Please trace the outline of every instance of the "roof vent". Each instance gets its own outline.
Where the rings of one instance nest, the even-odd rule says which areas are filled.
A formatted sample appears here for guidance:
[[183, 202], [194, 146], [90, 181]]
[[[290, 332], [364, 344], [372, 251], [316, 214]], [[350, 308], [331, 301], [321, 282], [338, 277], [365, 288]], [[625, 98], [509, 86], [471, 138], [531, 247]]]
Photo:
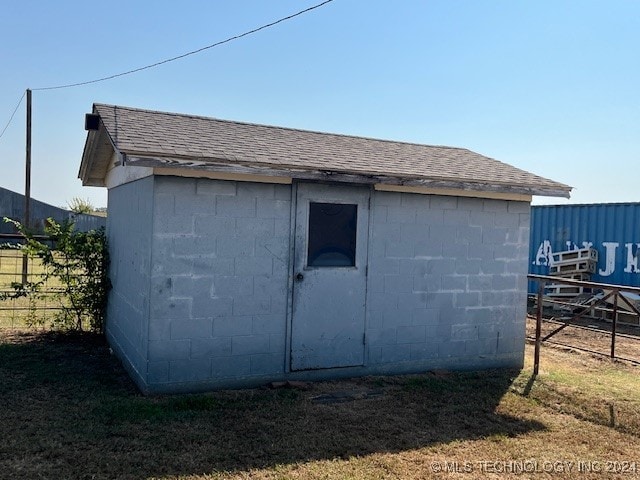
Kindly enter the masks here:
[[85, 117], [85, 130], [90, 131], [94, 131], [99, 129], [100, 117], [99, 115], [95, 114], [86, 114]]

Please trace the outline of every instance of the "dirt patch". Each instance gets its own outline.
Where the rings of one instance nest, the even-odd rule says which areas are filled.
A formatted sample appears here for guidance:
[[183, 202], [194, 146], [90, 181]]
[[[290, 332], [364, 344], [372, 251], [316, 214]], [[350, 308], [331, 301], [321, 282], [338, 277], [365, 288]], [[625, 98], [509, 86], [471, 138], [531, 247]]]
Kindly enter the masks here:
[[[582, 349], [597, 353], [608, 357], [611, 352], [611, 334], [612, 326], [610, 322], [593, 319], [580, 319], [576, 321], [570, 321], [569, 325], [553, 335], [545, 343], [549, 345], [554, 345], [570, 348]], [[615, 341], [615, 356], [624, 359], [640, 364], [640, 327], [621, 325], [617, 330]], [[564, 325], [565, 321], [547, 318], [542, 321], [542, 339]], [[527, 320], [526, 326], [527, 337], [531, 340], [535, 339], [536, 319], [530, 316]]]
[[385, 394], [384, 389], [357, 389], [359, 390], [341, 391], [337, 391], [327, 394], [318, 395], [311, 398], [312, 403], [325, 404], [342, 403], [365, 399], [377, 398]]

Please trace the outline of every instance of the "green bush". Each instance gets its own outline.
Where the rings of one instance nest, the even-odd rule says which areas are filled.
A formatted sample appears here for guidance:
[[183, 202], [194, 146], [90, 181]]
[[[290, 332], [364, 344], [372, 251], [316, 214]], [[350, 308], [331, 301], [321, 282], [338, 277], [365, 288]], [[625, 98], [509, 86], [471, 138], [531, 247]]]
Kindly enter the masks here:
[[70, 221], [59, 223], [49, 218], [45, 227], [45, 234], [53, 244], [53, 247], [35, 238], [33, 234], [19, 222], [5, 218], [5, 222], [13, 223], [27, 241], [21, 248], [28, 256], [39, 258], [45, 270], [38, 281], [25, 283], [15, 282], [11, 284], [13, 292], [4, 296], [13, 298], [26, 297], [30, 299], [40, 299], [43, 285], [52, 279], [61, 286], [52, 296], [60, 302], [60, 310], [54, 317], [54, 326], [69, 330], [82, 331], [86, 325], [92, 332], [103, 333], [108, 293], [111, 287], [108, 275], [109, 259], [107, 242], [104, 228], [87, 232], [74, 231], [74, 223]]

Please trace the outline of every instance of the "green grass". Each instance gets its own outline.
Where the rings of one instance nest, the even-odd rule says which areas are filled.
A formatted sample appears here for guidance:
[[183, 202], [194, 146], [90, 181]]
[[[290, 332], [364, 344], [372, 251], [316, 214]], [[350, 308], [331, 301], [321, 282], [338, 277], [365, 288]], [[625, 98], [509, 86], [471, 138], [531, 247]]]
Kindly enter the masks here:
[[[449, 475], [453, 478], [479, 478], [481, 462], [546, 461], [622, 461], [636, 459], [640, 440], [640, 423], [632, 411], [639, 411], [638, 368], [547, 348], [543, 349], [541, 374], [531, 382], [530, 366], [521, 371], [437, 372], [418, 375], [368, 378], [310, 384], [309, 389], [253, 389], [192, 395], [141, 397], [100, 337], [88, 334], [71, 336], [52, 333], [17, 333], [0, 330], [0, 478], [171, 478], [196, 479], [245, 478], [432, 478], [434, 462], [470, 462], [476, 474]], [[345, 403], [319, 403], [315, 399], [338, 393], [383, 392], [377, 396], [356, 395]], [[618, 421], [614, 427], [601, 414], [601, 404], [615, 403]], [[606, 474], [583, 475], [578, 478], [615, 478]], [[566, 472], [552, 478], [575, 478]]]

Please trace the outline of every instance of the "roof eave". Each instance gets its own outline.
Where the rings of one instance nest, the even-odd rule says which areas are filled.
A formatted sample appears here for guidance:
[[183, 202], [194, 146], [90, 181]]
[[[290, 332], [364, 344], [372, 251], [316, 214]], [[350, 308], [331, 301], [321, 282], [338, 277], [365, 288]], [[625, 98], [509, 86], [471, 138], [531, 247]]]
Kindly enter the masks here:
[[98, 130], [88, 130], [78, 176], [84, 186], [98, 186], [102, 187], [106, 186], [105, 181], [106, 173], [109, 169], [111, 160], [116, 150], [102, 122], [101, 121]]
[[532, 191], [532, 195], [536, 196], [555, 197], [570, 199], [571, 197], [571, 193], [572, 187], [567, 190], [551, 189], [537, 189], [534, 191]]
[[94, 161], [94, 157], [97, 133], [96, 131], [88, 131], [83, 151], [82, 158], [78, 173], [78, 178], [81, 179], [83, 185], [88, 185], [88, 176]]
[[571, 187], [559, 183], [549, 187], [504, 183], [473, 182], [425, 177], [410, 177], [376, 173], [370, 173], [364, 174], [360, 172], [311, 169], [292, 165], [258, 164], [250, 162], [229, 161], [228, 159], [220, 159], [170, 156], [137, 152], [125, 152], [125, 165], [169, 169], [173, 168], [214, 172], [227, 172], [241, 174], [276, 176], [286, 176], [300, 180], [314, 180], [366, 184], [380, 184], [414, 186], [448, 189], [453, 188], [465, 191], [511, 193], [533, 196], [545, 196], [569, 198]]

